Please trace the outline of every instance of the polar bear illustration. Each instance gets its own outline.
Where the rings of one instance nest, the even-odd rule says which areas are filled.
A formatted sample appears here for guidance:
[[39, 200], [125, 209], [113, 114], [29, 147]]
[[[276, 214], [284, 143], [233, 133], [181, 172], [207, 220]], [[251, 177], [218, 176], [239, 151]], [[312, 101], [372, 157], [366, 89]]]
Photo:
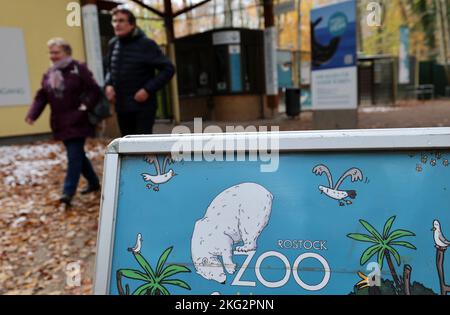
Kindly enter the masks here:
[[191, 249], [192, 259], [197, 273], [206, 279], [215, 281], [224, 284], [227, 278], [224, 269], [230, 274], [234, 274], [236, 266], [232, 261], [233, 245], [243, 243], [241, 246], [237, 246], [235, 250], [243, 252], [255, 251], [257, 247], [257, 239], [267, 224], [271, 213], [273, 196], [268, 190], [256, 183], [243, 183], [229, 188], [220, 193], [210, 204], [203, 218], [196, 222], [191, 242]]

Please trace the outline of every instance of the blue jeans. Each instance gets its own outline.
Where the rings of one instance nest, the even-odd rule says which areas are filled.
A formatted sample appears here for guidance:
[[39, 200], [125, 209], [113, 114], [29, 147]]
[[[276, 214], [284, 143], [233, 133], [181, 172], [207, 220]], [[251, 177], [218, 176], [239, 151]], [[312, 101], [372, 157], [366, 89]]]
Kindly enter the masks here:
[[64, 184], [64, 193], [70, 195], [74, 195], [76, 191], [81, 174], [87, 179], [89, 186], [95, 187], [95, 186], [99, 185], [99, 180], [90, 162], [86, 156], [84, 149], [85, 138], [77, 138], [63, 141], [66, 148], [68, 161], [68, 165], [67, 172]]

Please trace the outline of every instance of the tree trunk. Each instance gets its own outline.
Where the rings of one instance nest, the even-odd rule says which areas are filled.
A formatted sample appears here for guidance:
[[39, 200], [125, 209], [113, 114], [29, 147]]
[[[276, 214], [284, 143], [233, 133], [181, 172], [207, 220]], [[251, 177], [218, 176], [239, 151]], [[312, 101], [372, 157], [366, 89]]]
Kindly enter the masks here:
[[239, 0], [239, 5], [240, 27], [244, 27], [244, 7], [242, 1], [243, 0]]
[[400, 289], [401, 287], [401, 283], [399, 278], [395, 270], [395, 268], [390, 256], [390, 254], [388, 250], [385, 250], [385, 256], [391, 273], [397, 289]]
[[408, 14], [405, 3], [404, 4], [403, 0], [398, 0], [399, 5], [401, 10], [403, 21], [404, 19], [404, 24], [408, 26], [409, 29], [410, 27], [410, 26]]
[[[363, 8], [361, 8], [365, 5], [365, 1], [361, 3], [357, 4], [357, 19], [359, 22], [359, 24], [357, 30], [357, 42], [358, 52], [360, 52], [364, 53], [363, 38], [363, 32], [364, 26], [366, 21], [362, 19], [363, 13], [362, 15]], [[301, 28], [299, 28], [299, 29], [301, 33]]]
[[129, 295], [129, 287], [130, 286], [126, 285], [126, 290], [124, 294], [124, 292], [121, 284], [121, 280], [122, 276], [120, 272], [118, 270], [116, 273], [117, 286], [119, 294], [120, 295]]
[[447, 41], [448, 35], [446, 31], [446, 25], [445, 16], [444, 5], [442, 1], [437, 0], [437, 7], [440, 18], [442, 43], [443, 65], [444, 63], [446, 74], [447, 80], [450, 84], [450, 70], [448, 62], [449, 57], [448, 52], [448, 48]]
[[233, 12], [232, 10], [233, 0], [225, 0], [224, 11], [225, 9], [224, 15], [225, 13], [224, 20], [224, 26], [227, 27], [233, 27]]
[[444, 266], [444, 261], [446, 248], [437, 247], [436, 245], [436, 264], [440, 283], [441, 295], [447, 295], [450, 291], [450, 286], [446, 285], [445, 281]]
[[369, 287], [368, 291], [369, 295], [381, 295], [381, 291], [379, 287], [375, 286], [371, 286], [373, 287]]
[[410, 283], [412, 268], [410, 265], [405, 265], [404, 268], [403, 278], [405, 295], [411, 295], [410, 287]]
[[384, 52], [384, 35], [385, 27], [384, 22], [386, 17], [385, 14], [387, 14], [386, 6], [387, 4], [384, 0], [380, 0], [379, 3], [381, 5], [382, 11], [382, 17], [381, 22], [382, 20], [382, 24], [381, 26], [377, 28], [377, 53], [379, 54], [383, 54]]
[[[187, 25], [188, 35], [191, 35], [193, 33], [192, 24], [192, 11], [188, 11], [186, 14], [186, 21]], [[185, 8], [192, 5], [191, 1], [190, 0], [188, 4], [188, 0], [183, 0], [183, 2], [184, 8]]]
[[213, 0], [213, 29], [216, 29], [216, 11], [217, 11], [216, 7], [217, 5], [216, 0]]

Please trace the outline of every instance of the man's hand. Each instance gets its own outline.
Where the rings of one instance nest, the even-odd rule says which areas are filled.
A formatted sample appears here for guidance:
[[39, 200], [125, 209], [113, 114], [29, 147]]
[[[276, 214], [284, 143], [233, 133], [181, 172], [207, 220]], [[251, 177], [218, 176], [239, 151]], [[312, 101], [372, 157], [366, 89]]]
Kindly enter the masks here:
[[34, 124], [34, 120], [28, 117], [25, 119], [25, 120], [27, 124], [32, 125]]
[[106, 99], [107, 97], [108, 101], [114, 104], [116, 100], [116, 94], [113, 86], [107, 85], [109, 86], [106, 86], [105, 91]]
[[140, 89], [135, 95], [134, 99], [138, 102], [140, 102], [141, 103], [146, 101], [149, 97], [149, 93], [144, 89]]

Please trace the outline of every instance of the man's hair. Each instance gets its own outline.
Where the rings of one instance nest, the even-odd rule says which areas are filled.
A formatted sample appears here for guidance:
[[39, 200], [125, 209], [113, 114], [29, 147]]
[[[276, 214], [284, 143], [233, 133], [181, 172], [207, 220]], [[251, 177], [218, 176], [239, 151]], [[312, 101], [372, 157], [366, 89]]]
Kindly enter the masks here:
[[111, 12], [111, 16], [114, 16], [120, 13], [121, 14], [127, 15], [128, 19], [128, 22], [132, 25], [136, 25], [136, 18], [134, 14], [130, 10], [123, 8], [114, 8]]
[[71, 46], [67, 41], [62, 38], [56, 37], [58, 38], [53, 38], [48, 41], [47, 44], [48, 47], [56, 46], [61, 47], [61, 48], [67, 55], [71, 56], [72, 54], [72, 50]]

